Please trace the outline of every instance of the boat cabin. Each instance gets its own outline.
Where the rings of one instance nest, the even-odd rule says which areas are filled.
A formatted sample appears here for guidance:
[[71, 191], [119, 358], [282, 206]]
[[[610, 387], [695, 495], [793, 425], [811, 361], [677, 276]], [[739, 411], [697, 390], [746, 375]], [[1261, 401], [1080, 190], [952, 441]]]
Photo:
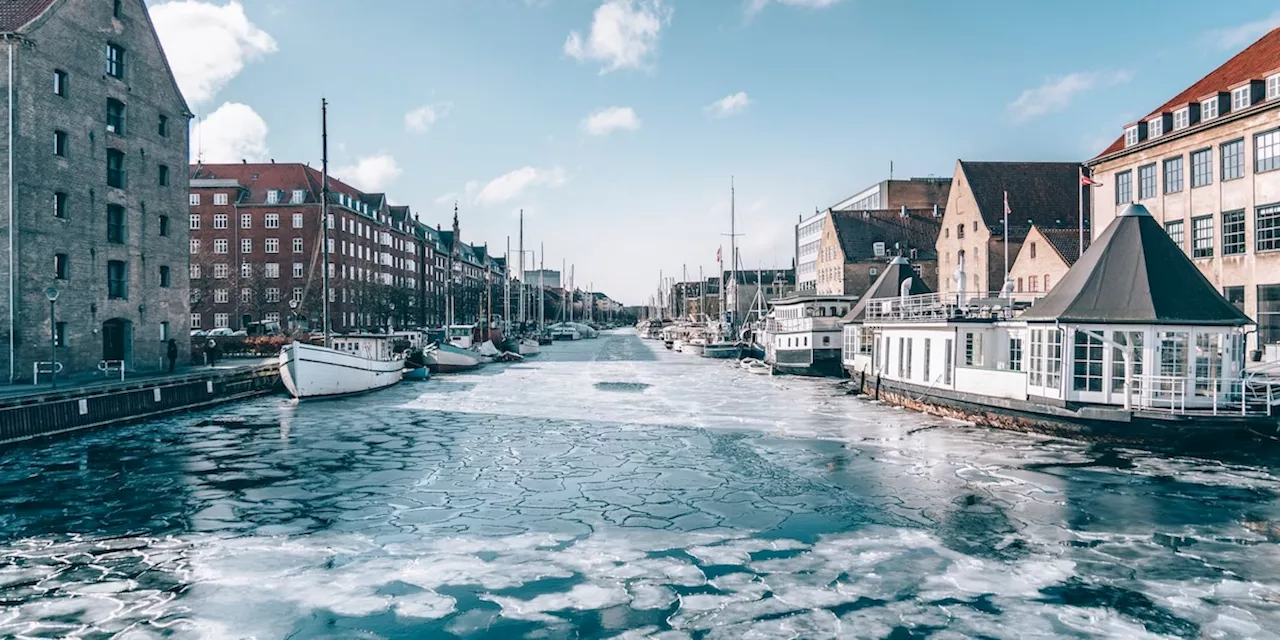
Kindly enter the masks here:
[[385, 361], [390, 360], [395, 356], [394, 347], [397, 337], [392, 335], [380, 334], [343, 334], [332, 336], [331, 340], [332, 348], [338, 351], [355, 355], [368, 359]]
[[449, 325], [445, 327], [445, 339], [447, 344], [464, 349], [468, 349], [473, 345], [476, 331], [478, 325]]
[[843, 318], [858, 300], [858, 296], [828, 295], [805, 295], [775, 300], [766, 319], [765, 361], [781, 372], [802, 375], [838, 375], [840, 371], [840, 355]]

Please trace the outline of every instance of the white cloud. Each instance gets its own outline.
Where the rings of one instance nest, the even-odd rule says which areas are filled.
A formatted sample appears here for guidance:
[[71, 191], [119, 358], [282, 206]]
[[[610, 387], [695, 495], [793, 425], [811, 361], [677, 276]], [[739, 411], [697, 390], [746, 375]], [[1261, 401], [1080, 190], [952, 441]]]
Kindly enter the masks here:
[[[825, 8], [836, 4], [842, 0], [772, 0], [785, 5], [817, 9]], [[761, 11], [769, 4], [771, 0], [750, 0], [746, 0], [746, 11], [748, 15], [753, 15]]]
[[1223, 49], [1240, 49], [1251, 44], [1267, 32], [1280, 25], [1280, 10], [1265, 18], [1232, 27], [1211, 30], [1203, 36], [1203, 40], [1211, 46]]
[[335, 168], [333, 172], [334, 176], [363, 191], [370, 192], [379, 192], [384, 190], [386, 186], [395, 181], [403, 172], [394, 158], [386, 153], [358, 158], [356, 164]]
[[616, 130], [638, 130], [641, 126], [641, 122], [633, 109], [629, 107], [610, 107], [593, 113], [581, 122], [581, 127], [590, 134], [599, 136], [606, 135]]
[[626, 68], [641, 68], [655, 52], [661, 30], [670, 20], [673, 11], [660, 0], [607, 0], [596, 9], [589, 34], [585, 40], [577, 31], [571, 32], [565, 42], [563, 49], [566, 54], [581, 61], [593, 60], [602, 63], [600, 74]]
[[190, 151], [192, 158], [208, 163], [227, 163], [244, 161], [255, 162], [267, 161], [269, 154], [266, 140], [268, 129], [266, 122], [250, 107], [244, 104], [227, 102], [222, 105], [207, 117], [193, 125]]
[[195, 105], [209, 101], [244, 69], [245, 64], [277, 50], [275, 39], [247, 20], [242, 4], [236, 1], [221, 5], [193, 0], [175, 0], [151, 6], [150, 11], [155, 27], [180, 88], [189, 103]]
[[1103, 70], [1099, 71], [1077, 72], [1063, 76], [1048, 78], [1040, 86], [1026, 90], [1013, 102], [1007, 106], [1016, 121], [1024, 121], [1065, 109], [1079, 95], [1092, 89], [1125, 83], [1132, 79], [1132, 72], [1124, 70]]
[[444, 194], [435, 199], [435, 203], [442, 205], [451, 204], [455, 202], [459, 199], [459, 195], [455, 192], [451, 192]]
[[719, 100], [706, 107], [706, 110], [719, 117], [724, 117], [740, 113], [746, 109], [751, 103], [749, 96], [744, 92], [737, 92]]
[[447, 116], [451, 108], [451, 104], [447, 103], [423, 105], [408, 112], [404, 116], [405, 131], [421, 134], [427, 133], [434, 124], [441, 118]]
[[[478, 190], [473, 200], [476, 205], [490, 205], [504, 203], [519, 197], [529, 188], [538, 187], [557, 188], [562, 186], [568, 181], [563, 168], [542, 169], [526, 166], [493, 179]], [[469, 182], [466, 189], [469, 193], [479, 184], [475, 182]]]

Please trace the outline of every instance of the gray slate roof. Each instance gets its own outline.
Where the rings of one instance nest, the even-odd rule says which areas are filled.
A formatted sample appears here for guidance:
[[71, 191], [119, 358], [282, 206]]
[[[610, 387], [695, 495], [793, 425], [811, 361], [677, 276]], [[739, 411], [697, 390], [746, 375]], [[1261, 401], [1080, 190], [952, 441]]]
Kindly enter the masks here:
[[865, 317], [867, 304], [872, 300], [898, 297], [901, 292], [901, 286], [907, 279], [911, 279], [909, 295], [917, 295], [933, 293], [919, 275], [915, 273], [910, 264], [905, 258], [895, 257], [889, 263], [874, 283], [843, 318], [844, 323], [861, 322]]
[[1252, 325], [1250, 319], [1222, 296], [1142, 205], [1129, 205], [1108, 227], [1051, 291], [1019, 318], [1031, 322], [1056, 321], [1078, 323], [1231, 326]]

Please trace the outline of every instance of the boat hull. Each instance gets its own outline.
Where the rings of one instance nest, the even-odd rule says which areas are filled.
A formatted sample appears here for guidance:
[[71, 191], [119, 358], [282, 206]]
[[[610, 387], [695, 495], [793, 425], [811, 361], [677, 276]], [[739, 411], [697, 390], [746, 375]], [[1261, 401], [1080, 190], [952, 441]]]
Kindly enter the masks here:
[[447, 345], [441, 345], [426, 356], [427, 364], [433, 372], [444, 373], [454, 373], [469, 370], [479, 366], [481, 362], [480, 356], [474, 352]]
[[537, 355], [540, 351], [540, 343], [536, 340], [524, 339], [519, 341], [518, 346], [518, 353], [523, 356]]
[[802, 350], [776, 350], [773, 362], [766, 359], [766, 363], [773, 366], [775, 372], [780, 374], [821, 377], [843, 377], [844, 371], [841, 360], [841, 353], [839, 349], [806, 349]]
[[279, 358], [282, 381], [292, 396], [299, 399], [334, 397], [366, 392], [384, 388], [397, 383], [402, 379], [404, 360], [400, 358], [389, 360], [375, 360], [319, 346], [295, 342], [287, 345], [282, 349]]
[[874, 399], [922, 412], [956, 419], [986, 427], [1097, 442], [1133, 444], [1180, 451], [1221, 451], [1259, 442], [1275, 443], [1280, 436], [1275, 418], [1255, 415], [1245, 416], [1228, 414], [1187, 416], [1161, 412], [1123, 411], [1116, 408], [1099, 409], [1058, 407], [1026, 401], [992, 398], [876, 378], [869, 375], [854, 374], [852, 389]]
[[704, 357], [718, 359], [737, 359], [743, 356], [743, 346], [734, 344], [709, 344], [704, 347], [701, 354]]

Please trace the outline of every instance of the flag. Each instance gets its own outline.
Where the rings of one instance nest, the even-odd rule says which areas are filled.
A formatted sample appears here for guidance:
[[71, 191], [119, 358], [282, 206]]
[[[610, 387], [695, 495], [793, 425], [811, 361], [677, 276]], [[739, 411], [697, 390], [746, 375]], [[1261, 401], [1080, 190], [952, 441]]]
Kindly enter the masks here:
[[722, 247], [718, 247], [717, 249], [716, 260], [718, 263], [722, 261], [721, 259], [721, 255]]
[[1081, 169], [1080, 174], [1080, 182], [1081, 186], [1091, 186], [1096, 184], [1092, 178], [1085, 174], [1083, 169]]
[[1008, 202], [1007, 190], [1004, 194], [1004, 213], [1006, 216], [1012, 213]]

